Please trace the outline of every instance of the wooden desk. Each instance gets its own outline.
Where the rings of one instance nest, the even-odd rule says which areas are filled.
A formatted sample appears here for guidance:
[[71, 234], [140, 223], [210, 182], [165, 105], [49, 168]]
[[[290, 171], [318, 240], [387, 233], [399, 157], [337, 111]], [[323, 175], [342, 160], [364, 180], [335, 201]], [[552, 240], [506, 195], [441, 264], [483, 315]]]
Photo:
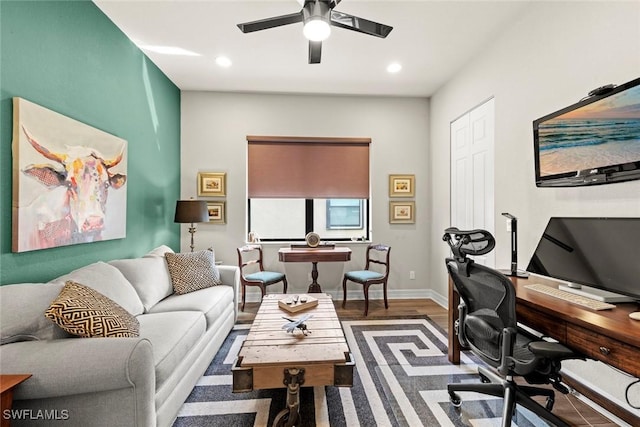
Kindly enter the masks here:
[[351, 249], [345, 247], [325, 248], [317, 247], [319, 248], [281, 248], [278, 253], [280, 262], [312, 262], [312, 282], [309, 286], [308, 293], [318, 293], [322, 292], [320, 285], [317, 281], [318, 275], [317, 262], [343, 262], [351, 260]]
[[0, 379], [1, 405], [0, 404], [1, 413], [0, 411], [1, 426], [5, 427], [10, 425], [10, 419], [4, 417], [4, 411], [12, 409], [13, 394], [14, 388], [32, 376], [31, 374], [19, 374], [7, 375], [1, 374]]
[[[532, 276], [527, 279], [510, 277], [516, 288], [516, 312], [518, 322], [558, 341], [578, 352], [590, 358], [596, 359], [636, 377], [640, 377], [640, 323], [627, 317], [629, 313], [640, 310], [638, 303], [628, 303], [616, 304], [616, 308], [611, 310], [594, 311], [544, 294], [526, 289], [527, 284], [538, 283], [558, 287], [557, 281], [537, 276]], [[448, 357], [451, 363], [460, 364], [460, 344], [454, 332], [454, 324], [458, 317], [459, 297], [451, 280], [449, 280]], [[575, 389], [621, 418], [633, 425], [640, 425], [640, 419], [623, 408], [608, 401], [594, 391], [579, 383], [567, 381]]]

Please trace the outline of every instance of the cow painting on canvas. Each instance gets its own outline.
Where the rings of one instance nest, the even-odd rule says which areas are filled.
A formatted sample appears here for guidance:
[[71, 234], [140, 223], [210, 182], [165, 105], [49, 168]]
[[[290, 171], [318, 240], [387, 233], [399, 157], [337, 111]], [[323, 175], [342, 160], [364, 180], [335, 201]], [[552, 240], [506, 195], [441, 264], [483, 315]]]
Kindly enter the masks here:
[[13, 250], [18, 252], [62, 246], [124, 237], [126, 226], [126, 141], [100, 131], [19, 98], [14, 98], [14, 112], [19, 112], [14, 128], [14, 161]]

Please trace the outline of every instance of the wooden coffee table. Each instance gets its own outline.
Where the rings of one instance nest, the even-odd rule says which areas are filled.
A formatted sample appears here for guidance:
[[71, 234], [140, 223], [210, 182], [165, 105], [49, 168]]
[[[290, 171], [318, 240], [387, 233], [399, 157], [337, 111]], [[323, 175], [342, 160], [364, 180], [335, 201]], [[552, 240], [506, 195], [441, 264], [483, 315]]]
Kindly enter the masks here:
[[[232, 369], [233, 377], [233, 392], [247, 392], [259, 389], [287, 388], [287, 407], [276, 416], [273, 426], [291, 426], [299, 424], [299, 387], [326, 386], [352, 386], [354, 363], [330, 295], [314, 293], [313, 298], [318, 298], [318, 306], [293, 314], [288, 312], [278, 306], [278, 301], [284, 298], [292, 298], [291, 294], [271, 294], [264, 297], [257, 314]], [[307, 314], [313, 315], [305, 322], [309, 332], [306, 336], [299, 328], [292, 333], [288, 333], [281, 327], [288, 322], [283, 317], [295, 319]]]

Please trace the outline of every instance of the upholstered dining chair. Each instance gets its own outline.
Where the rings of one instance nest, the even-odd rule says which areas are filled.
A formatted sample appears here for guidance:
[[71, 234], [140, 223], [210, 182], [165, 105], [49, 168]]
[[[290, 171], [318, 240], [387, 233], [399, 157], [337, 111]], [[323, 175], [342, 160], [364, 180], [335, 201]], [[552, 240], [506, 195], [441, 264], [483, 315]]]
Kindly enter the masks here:
[[286, 293], [288, 285], [286, 275], [280, 272], [265, 271], [263, 265], [263, 254], [261, 245], [247, 245], [237, 248], [238, 256], [238, 264], [240, 269], [241, 293], [241, 310], [244, 311], [246, 295], [246, 286], [257, 286], [261, 289], [262, 297], [266, 294], [266, 287], [279, 282], [283, 282], [283, 293]]
[[[387, 284], [390, 267], [390, 253], [391, 247], [380, 244], [372, 244], [368, 246], [366, 253], [366, 261], [364, 270], [350, 271], [344, 274], [343, 283], [343, 300], [342, 307], [345, 308], [347, 297], [347, 282], [351, 281], [363, 286], [365, 305], [364, 315], [368, 316], [369, 297], [368, 299], [369, 286], [376, 284], [383, 284], [383, 290], [385, 309], [388, 309], [387, 288]], [[374, 269], [374, 264], [379, 266]]]

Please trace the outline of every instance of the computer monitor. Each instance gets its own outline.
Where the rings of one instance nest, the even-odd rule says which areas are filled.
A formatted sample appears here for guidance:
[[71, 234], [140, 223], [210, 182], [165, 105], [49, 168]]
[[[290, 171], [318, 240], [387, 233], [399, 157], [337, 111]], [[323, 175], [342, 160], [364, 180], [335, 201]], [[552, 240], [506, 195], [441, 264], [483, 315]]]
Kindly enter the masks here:
[[640, 218], [627, 218], [551, 217], [534, 252], [527, 268], [529, 272], [569, 282], [565, 289], [596, 299], [608, 302], [620, 302], [640, 300]]

